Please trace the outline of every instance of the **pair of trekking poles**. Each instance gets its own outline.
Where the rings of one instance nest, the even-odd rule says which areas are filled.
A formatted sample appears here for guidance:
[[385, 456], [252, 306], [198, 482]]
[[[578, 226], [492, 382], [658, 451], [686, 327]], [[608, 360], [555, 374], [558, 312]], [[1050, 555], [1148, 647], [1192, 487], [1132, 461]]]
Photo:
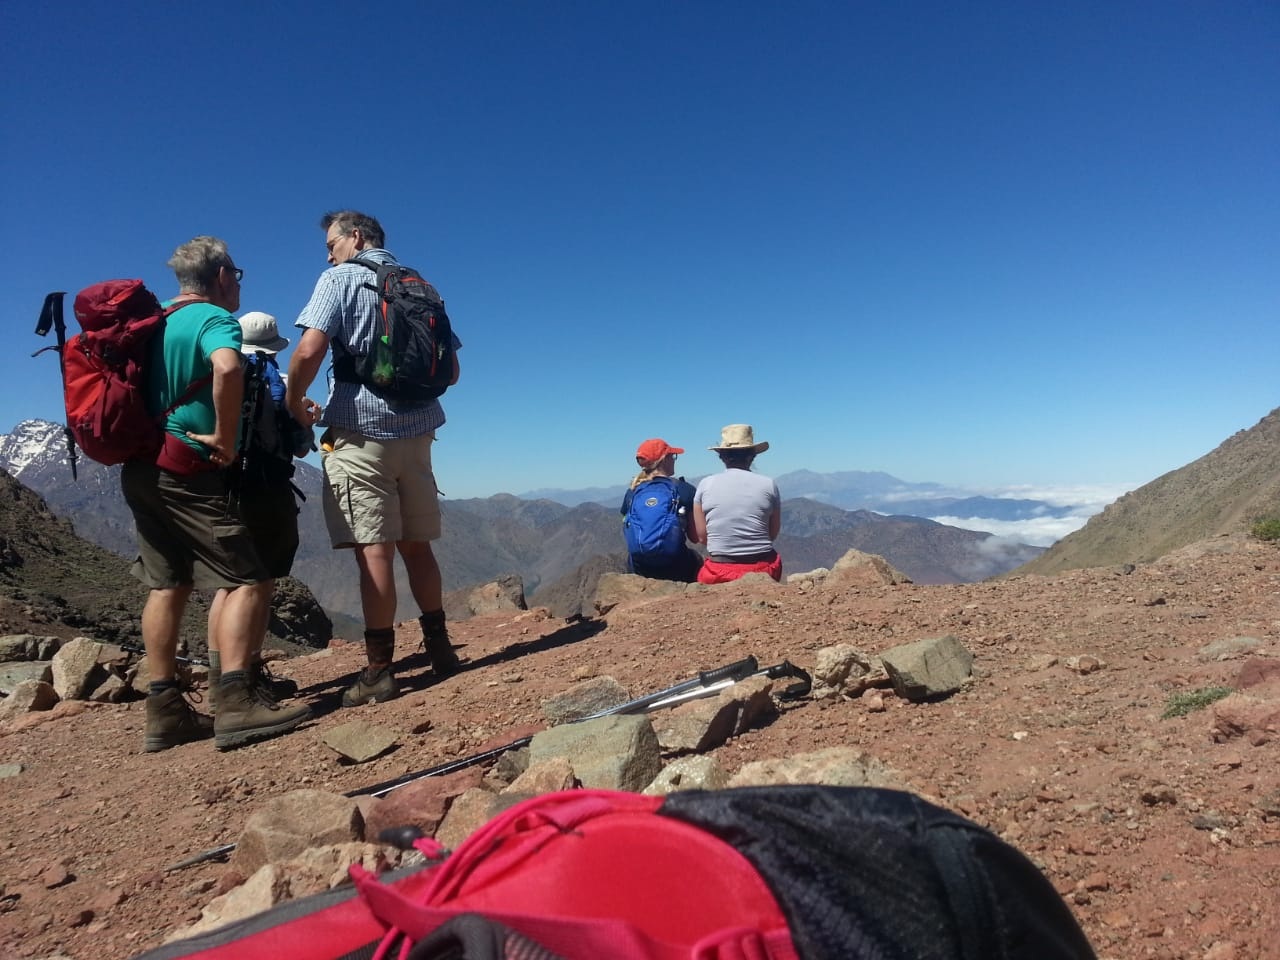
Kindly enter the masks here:
[[[578, 723], [610, 716], [646, 713], [714, 694], [744, 680], [759, 676], [774, 679], [792, 678], [796, 681], [776, 695], [783, 701], [796, 700], [807, 696], [811, 688], [811, 679], [808, 673], [785, 660], [772, 666], [761, 668], [753, 655], [739, 661], [711, 670], [699, 672], [695, 677], [664, 689], [572, 721]], [[443, 776], [496, 758], [509, 751], [523, 748], [533, 740], [531, 735], [486, 751], [444, 763], [366, 787], [343, 793], [344, 798], [381, 797], [409, 784], [432, 777]], [[228, 856], [236, 847], [235, 842], [214, 847], [170, 865], [166, 870], [173, 871]]]

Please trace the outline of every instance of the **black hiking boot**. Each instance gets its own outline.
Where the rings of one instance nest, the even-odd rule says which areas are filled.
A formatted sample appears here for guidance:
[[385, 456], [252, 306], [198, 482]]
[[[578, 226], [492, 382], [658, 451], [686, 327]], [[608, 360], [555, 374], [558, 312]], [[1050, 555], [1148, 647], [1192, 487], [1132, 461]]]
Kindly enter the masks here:
[[214, 722], [215, 746], [220, 750], [227, 750], [287, 733], [311, 717], [311, 709], [305, 704], [283, 705], [257, 687], [250, 677], [220, 684], [218, 692], [218, 712]]
[[441, 678], [452, 676], [461, 670], [461, 663], [450, 641], [443, 611], [432, 614], [423, 614], [419, 619], [423, 635], [422, 648], [428, 655], [435, 675]]
[[156, 694], [148, 695], [146, 699], [146, 719], [144, 739], [144, 752], [158, 752], [182, 744], [207, 739], [214, 735], [214, 722], [211, 717], [198, 713], [185, 698], [182, 691], [175, 686]]

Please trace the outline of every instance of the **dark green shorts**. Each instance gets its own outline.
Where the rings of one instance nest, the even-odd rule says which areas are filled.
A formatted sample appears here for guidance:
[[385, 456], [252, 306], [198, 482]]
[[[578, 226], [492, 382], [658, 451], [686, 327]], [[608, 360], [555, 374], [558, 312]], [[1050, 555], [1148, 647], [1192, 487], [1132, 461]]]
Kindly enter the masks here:
[[287, 479], [268, 485], [245, 485], [241, 491], [239, 506], [241, 515], [248, 527], [259, 556], [271, 578], [289, 576], [299, 542], [298, 517], [299, 510], [292, 487]]
[[270, 579], [247, 526], [229, 502], [226, 477], [222, 470], [180, 478], [145, 462], [126, 462], [121, 471], [121, 487], [136, 524], [139, 555], [132, 568], [133, 575], [152, 590], [188, 586], [204, 589], [231, 588]]

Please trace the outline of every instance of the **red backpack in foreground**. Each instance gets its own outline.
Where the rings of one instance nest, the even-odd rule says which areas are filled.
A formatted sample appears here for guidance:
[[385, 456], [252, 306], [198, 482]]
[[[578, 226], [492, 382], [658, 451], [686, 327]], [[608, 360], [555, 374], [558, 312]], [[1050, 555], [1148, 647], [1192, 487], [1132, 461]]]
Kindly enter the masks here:
[[[109, 280], [83, 289], [74, 298], [74, 312], [83, 332], [66, 339], [61, 292], [47, 295], [36, 333], [42, 336], [55, 327], [59, 341], [56, 348], [60, 354], [71, 461], [74, 473], [74, 444], [93, 460], [109, 466], [136, 459], [155, 459], [163, 441], [163, 415], [156, 417], [147, 410], [145, 368], [149, 344], [175, 308], [164, 309], [141, 280]], [[209, 378], [196, 381], [166, 414], [188, 400]]]
[[[680, 792], [662, 798], [598, 790], [573, 790], [533, 797], [495, 817], [439, 863], [377, 877], [353, 865], [353, 886], [285, 903], [228, 926], [148, 952], [137, 960], [246, 960], [285, 957], [295, 960], [844, 960], [1084, 960], [1095, 955], [1062, 898], [1026, 857], [979, 825], [906, 793], [890, 790], [797, 785]], [[437, 859], [442, 851], [432, 841], [417, 841], [419, 850]]]

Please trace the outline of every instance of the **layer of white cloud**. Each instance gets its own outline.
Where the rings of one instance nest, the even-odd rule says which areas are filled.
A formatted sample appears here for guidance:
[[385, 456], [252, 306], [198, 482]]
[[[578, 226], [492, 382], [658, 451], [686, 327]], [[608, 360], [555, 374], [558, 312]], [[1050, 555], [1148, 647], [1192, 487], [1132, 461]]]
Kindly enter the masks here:
[[1135, 489], [1139, 484], [1097, 484], [1091, 485], [1057, 486], [1018, 485], [1001, 487], [983, 491], [983, 495], [1006, 499], [1040, 500], [1055, 506], [1076, 506], [1081, 508], [1085, 517], [1093, 515], [1125, 493]]
[[1009, 521], [977, 517], [936, 516], [928, 518], [936, 522], [964, 529], [991, 533], [998, 537], [1035, 546], [1048, 546], [1083, 526], [1091, 515], [1101, 510], [1103, 503], [1090, 513], [1077, 513], [1063, 517], [1046, 517]]

